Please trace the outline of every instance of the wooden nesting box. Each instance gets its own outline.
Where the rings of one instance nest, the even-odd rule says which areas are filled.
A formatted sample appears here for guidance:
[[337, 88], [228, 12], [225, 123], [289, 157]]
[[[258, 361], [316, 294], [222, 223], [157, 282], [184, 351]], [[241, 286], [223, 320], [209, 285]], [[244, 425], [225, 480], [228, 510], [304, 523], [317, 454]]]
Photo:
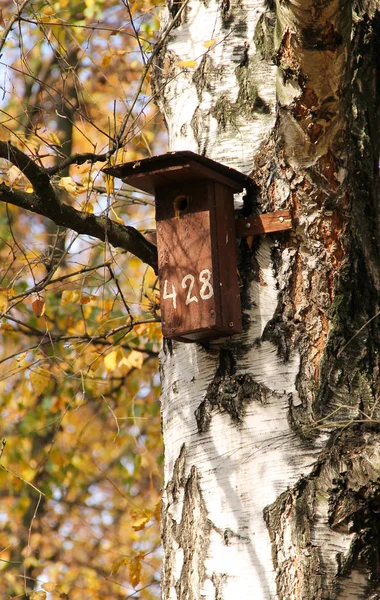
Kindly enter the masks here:
[[235, 224], [233, 196], [251, 184], [251, 180], [240, 172], [188, 151], [170, 153], [105, 169], [107, 173], [119, 177], [128, 184], [155, 196], [157, 229], [158, 269], [160, 288], [162, 326], [163, 336], [186, 341], [196, 341], [233, 335], [242, 331], [240, 297], [237, 273]]

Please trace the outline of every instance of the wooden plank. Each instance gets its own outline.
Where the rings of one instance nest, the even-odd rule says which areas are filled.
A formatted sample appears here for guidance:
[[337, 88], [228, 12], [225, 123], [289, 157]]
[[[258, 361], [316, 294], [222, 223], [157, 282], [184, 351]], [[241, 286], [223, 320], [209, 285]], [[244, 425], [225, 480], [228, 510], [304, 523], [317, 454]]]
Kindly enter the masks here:
[[[163, 336], [174, 338], [182, 337], [186, 338], [191, 334], [201, 338], [204, 333], [213, 331], [218, 324], [218, 295], [214, 293], [214, 267], [212, 257], [212, 248], [210, 212], [210, 196], [209, 189], [213, 184], [173, 186], [157, 191], [156, 200], [157, 237], [161, 311]], [[189, 200], [187, 208], [176, 216], [175, 199], [178, 195], [187, 195]], [[207, 279], [210, 283], [203, 286], [203, 279]], [[204, 295], [202, 285], [206, 292]]]
[[241, 319], [240, 298], [236, 268], [236, 251], [235, 222], [233, 208], [233, 190], [216, 182], [206, 181], [194, 183], [178, 184], [156, 190], [156, 211], [159, 278], [160, 282], [160, 300], [163, 336], [171, 338], [192, 341], [222, 337], [241, 332]]
[[234, 169], [205, 157], [189, 151], [179, 151], [117, 165], [103, 169], [104, 173], [120, 178], [128, 184], [146, 192], [154, 195], [156, 190], [164, 186], [178, 183], [205, 180], [217, 181], [237, 191], [241, 191], [245, 188], [249, 188], [254, 184], [251, 178]]
[[290, 212], [287, 210], [279, 210], [272, 213], [265, 213], [259, 216], [244, 218], [240, 218], [236, 220], [236, 235], [238, 238], [247, 237], [288, 230], [291, 230], [293, 226]]

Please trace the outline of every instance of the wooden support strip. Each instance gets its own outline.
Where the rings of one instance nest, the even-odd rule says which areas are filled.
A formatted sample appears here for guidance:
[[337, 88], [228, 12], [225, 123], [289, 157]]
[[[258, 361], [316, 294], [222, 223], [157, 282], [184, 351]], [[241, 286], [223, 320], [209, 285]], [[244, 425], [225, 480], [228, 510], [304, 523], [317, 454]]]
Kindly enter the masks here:
[[292, 221], [290, 213], [288, 210], [279, 210], [272, 213], [265, 213], [256, 217], [240, 218], [236, 219], [236, 235], [238, 238], [247, 237], [268, 233], [292, 229]]
[[[272, 213], [265, 213], [256, 217], [242, 218], [238, 218], [236, 221], [236, 238], [248, 237], [267, 233], [292, 229], [292, 222], [290, 212], [287, 210], [280, 210]], [[142, 232], [149, 242], [157, 245], [155, 230], [143, 231]]]

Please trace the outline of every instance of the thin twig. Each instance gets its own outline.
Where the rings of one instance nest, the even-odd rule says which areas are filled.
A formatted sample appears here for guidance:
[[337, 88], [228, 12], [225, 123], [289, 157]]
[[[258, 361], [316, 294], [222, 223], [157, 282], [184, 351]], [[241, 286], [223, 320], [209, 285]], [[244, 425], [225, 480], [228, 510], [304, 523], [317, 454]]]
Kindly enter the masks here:
[[20, 20], [21, 16], [21, 14], [23, 10], [29, 2], [31, 0], [24, 0], [17, 10], [14, 14], [12, 18], [10, 19], [2, 37], [0, 40], [0, 52], [1, 52], [3, 48], [6, 41], [7, 37], [11, 30], [15, 22]]
[[90, 267], [85, 267], [73, 273], [66, 274], [55, 278], [50, 280], [46, 277], [40, 282], [33, 287], [28, 290], [13, 297], [14, 301], [19, 298], [24, 298], [34, 293], [41, 291], [41, 289], [45, 289], [46, 287], [73, 277], [81, 275], [84, 273], [100, 269], [109, 266], [111, 262], [107, 261], [106, 262]]

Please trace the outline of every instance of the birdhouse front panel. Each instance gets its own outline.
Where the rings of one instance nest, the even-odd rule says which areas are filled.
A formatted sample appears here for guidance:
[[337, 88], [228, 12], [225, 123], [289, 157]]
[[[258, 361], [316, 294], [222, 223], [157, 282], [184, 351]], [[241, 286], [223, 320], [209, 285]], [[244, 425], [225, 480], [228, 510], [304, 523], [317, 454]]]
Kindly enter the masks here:
[[164, 336], [177, 339], [193, 341], [230, 335], [241, 331], [241, 310], [236, 268], [236, 250], [235, 223], [233, 209], [233, 189], [212, 180], [201, 181], [163, 186], [156, 190], [156, 207], [158, 262], [160, 286], [162, 329]]

